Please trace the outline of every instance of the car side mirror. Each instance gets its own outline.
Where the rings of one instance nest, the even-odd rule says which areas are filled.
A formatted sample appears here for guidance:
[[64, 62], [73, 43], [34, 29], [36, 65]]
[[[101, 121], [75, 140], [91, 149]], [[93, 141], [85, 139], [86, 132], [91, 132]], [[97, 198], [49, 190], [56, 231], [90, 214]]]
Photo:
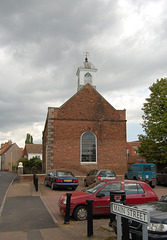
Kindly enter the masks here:
[[104, 197], [106, 195], [103, 193], [98, 192], [96, 195], [96, 197]]

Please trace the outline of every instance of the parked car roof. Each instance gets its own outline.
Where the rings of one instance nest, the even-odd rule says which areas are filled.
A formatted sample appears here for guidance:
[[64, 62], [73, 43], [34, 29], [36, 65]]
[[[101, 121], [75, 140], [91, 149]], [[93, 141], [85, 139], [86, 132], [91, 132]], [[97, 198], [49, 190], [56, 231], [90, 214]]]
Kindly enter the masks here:
[[116, 175], [113, 170], [109, 169], [94, 169], [90, 171], [87, 174], [87, 175], [84, 180], [84, 185], [85, 187], [90, 185], [95, 182], [106, 179], [110, 179], [108, 180], [115, 179], [116, 177]]

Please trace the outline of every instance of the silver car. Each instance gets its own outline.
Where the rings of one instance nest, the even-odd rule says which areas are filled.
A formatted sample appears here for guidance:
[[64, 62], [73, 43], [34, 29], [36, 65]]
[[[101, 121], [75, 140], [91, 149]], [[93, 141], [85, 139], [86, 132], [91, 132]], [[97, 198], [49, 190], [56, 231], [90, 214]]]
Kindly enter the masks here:
[[85, 179], [84, 180], [84, 186], [86, 187], [98, 181], [105, 180], [103, 179], [111, 180], [116, 179], [116, 177], [115, 173], [111, 170], [101, 169], [99, 170], [95, 169], [97, 170], [92, 170], [89, 172], [88, 173]]

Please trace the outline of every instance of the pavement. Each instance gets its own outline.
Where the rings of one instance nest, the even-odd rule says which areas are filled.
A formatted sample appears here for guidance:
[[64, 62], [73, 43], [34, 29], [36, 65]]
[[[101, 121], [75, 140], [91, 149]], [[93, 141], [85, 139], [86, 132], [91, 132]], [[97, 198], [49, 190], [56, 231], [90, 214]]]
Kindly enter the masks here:
[[58, 194], [63, 194], [56, 191], [50, 191], [50, 188], [46, 188], [43, 184], [39, 183], [38, 191], [36, 191], [34, 186], [32, 182], [18, 182], [16, 178], [11, 184], [5, 196], [3, 203], [2, 211], [0, 213], [0, 239], [5, 240], [48, 240], [52, 239], [65, 240], [82, 240], [86, 239], [101, 240], [112, 240], [117, 239], [115, 234], [113, 230], [109, 225], [109, 218], [93, 218], [93, 236], [89, 237], [87, 235], [87, 221], [76, 221], [71, 218], [69, 224], [64, 224], [64, 217], [58, 212], [58, 208], [57, 204]]

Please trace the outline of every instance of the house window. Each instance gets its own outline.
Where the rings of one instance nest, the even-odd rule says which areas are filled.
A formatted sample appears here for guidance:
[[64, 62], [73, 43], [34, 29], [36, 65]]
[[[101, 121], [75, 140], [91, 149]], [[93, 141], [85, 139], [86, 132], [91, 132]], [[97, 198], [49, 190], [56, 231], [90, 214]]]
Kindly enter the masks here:
[[84, 79], [84, 83], [87, 84], [88, 83], [92, 84], [92, 75], [91, 74], [87, 72], [85, 75]]
[[96, 144], [97, 146], [96, 141], [97, 141], [96, 138], [95, 134], [91, 132], [86, 132], [82, 134], [81, 139], [81, 161], [82, 163], [89, 162], [97, 162], [96, 155]]

